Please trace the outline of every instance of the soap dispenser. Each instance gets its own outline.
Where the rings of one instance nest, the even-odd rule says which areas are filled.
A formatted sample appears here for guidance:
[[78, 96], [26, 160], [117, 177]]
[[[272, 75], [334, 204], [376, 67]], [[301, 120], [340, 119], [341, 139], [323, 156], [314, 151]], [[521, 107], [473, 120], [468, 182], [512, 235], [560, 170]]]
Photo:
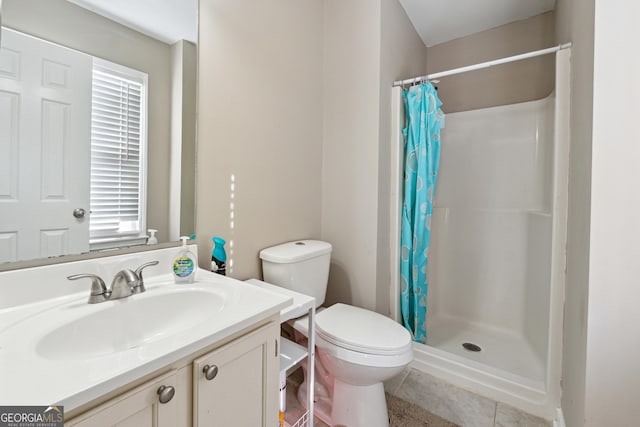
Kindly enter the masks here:
[[150, 234], [147, 241], [147, 245], [151, 245], [159, 243], [157, 238], [156, 235], [157, 230], [155, 229], [148, 229], [148, 231]]
[[193, 283], [197, 267], [197, 261], [195, 255], [191, 252], [187, 246], [187, 240], [189, 240], [189, 236], [183, 236], [179, 238], [182, 240], [182, 245], [176, 257], [173, 262], [172, 269], [174, 277], [175, 283], [180, 284], [189, 283]]

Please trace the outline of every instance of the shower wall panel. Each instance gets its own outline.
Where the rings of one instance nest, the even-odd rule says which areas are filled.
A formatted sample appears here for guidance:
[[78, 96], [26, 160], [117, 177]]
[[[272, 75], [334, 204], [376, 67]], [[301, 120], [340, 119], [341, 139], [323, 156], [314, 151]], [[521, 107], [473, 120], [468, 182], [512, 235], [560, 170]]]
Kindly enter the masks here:
[[446, 126], [442, 133], [442, 150], [440, 176], [435, 199], [429, 274], [430, 279], [428, 317], [452, 318], [524, 336], [541, 360], [545, 359], [549, 313], [551, 218], [551, 186], [553, 175], [553, 96], [543, 100], [451, 114], [446, 116]]

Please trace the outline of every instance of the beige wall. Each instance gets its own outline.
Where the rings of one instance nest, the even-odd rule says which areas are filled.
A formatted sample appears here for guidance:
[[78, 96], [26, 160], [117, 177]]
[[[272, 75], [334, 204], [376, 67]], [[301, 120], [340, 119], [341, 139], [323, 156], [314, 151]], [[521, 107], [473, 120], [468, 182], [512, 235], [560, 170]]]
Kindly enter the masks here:
[[371, 309], [376, 307], [376, 280], [378, 185], [378, 165], [380, 82], [380, 1], [362, 0], [326, 0], [324, 4], [324, 136], [322, 164], [322, 238], [333, 245], [333, 251], [326, 305], [340, 301]]
[[594, 36], [592, 157], [588, 311], [587, 317], [585, 427], [638, 425], [638, 407], [640, 395], [640, 313], [638, 306], [640, 295], [638, 280], [640, 276], [640, 248], [637, 243], [640, 238], [640, 201], [638, 160], [640, 156], [640, 128], [638, 124], [639, 109], [637, 99], [640, 94], [640, 63], [637, 52], [637, 43], [640, 38], [640, 3], [620, 0], [595, 0]]
[[65, 0], [4, 0], [3, 5], [3, 25], [59, 44], [70, 48], [145, 72], [149, 75], [148, 128], [149, 153], [148, 166], [148, 191], [147, 198], [148, 206], [147, 223], [148, 227], [158, 229], [158, 241], [166, 241], [168, 237], [168, 198], [169, 176], [167, 172], [169, 166], [170, 98], [170, 46], [92, 13]]
[[177, 241], [183, 235], [189, 236], [195, 232], [195, 181], [196, 127], [197, 73], [197, 48], [195, 44], [182, 39], [171, 46], [172, 77], [171, 128], [171, 145], [169, 223], [169, 239]]
[[[233, 242], [233, 278], [260, 277], [259, 250], [267, 246], [297, 238], [320, 238], [333, 244], [333, 251], [327, 303], [343, 301], [389, 313], [388, 229], [390, 104], [391, 83], [396, 79], [422, 72], [425, 67], [425, 49], [397, 0], [306, 1], [280, 0], [266, 5], [253, 1], [202, 0], [200, 15], [200, 47], [199, 137], [197, 161], [197, 229], [201, 266], [207, 265], [211, 249], [210, 237], [215, 234]], [[231, 192], [231, 175], [235, 177], [233, 198]], [[233, 206], [233, 229], [231, 225], [231, 202]]]
[[389, 304], [391, 273], [389, 269], [390, 243], [390, 196], [392, 180], [390, 166], [390, 162], [392, 146], [391, 141], [395, 141], [391, 134], [391, 102], [392, 85], [394, 81], [422, 74], [426, 67], [426, 52], [423, 42], [415, 31], [403, 8], [397, 0], [381, 0], [381, 66], [380, 89], [379, 130], [378, 194], [378, 228], [376, 272], [376, 311], [388, 315], [392, 312]]
[[272, 0], [268, 2], [245, 0], [200, 0], [198, 121], [196, 233], [201, 267], [208, 267], [210, 260], [213, 234], [225, 238], [228, 257], [233, 260], [233, 267], [228, 269], [228, 274], [239, 279], [262, 276], [258, 256], [262, 248], [289, 240], [320, 237], [322, 137], [322, 2], [314, 0]]
[[572, 124], [566, 302], [565, 307], [562, 408], [567, 426], [635, 426], [637, 418], [637, 397], [640, 390], [640, 378], [637, 361], [640, 357], [640, 341], [636, 339], [639, 320], [637, 301], [640, 296], [636, 282], [639, 274], [637, 241], [640, 234], [637, 217], [640, 206], [640, 193], [636, 190], [638, 147], [637, 106], [629, 91], [638, 91], [637, 78], [640, 67], [634, 53], [640, 32], [637, 23], [640, 16], [640, 6], [634, 2], [593, 0], [582, 2], [574, 0], [560, 0], [558, 4], [558, 33], [560, 41], [572, 41]]
[[[443, 104], [443, 112], [449, 113], [529, 101], [544, 98], [552, 92], [554, 86], [555, 72], [553, 55], [547, 55], [490, 68], [442, 78], [436, 85]], [[555, 19], [554, 12], [548, 12], [541, 15], [488, 30], [427, 48], [427, 73], [433, 73], [555, 46]]]
[[326, 0], [324, 15], [324, 119], [322, 217], [322, 238], [334, 244], [327, 299], [327, 303], [344, 302], [389, 314], [389, 222], [391, 126], [391, 89], [393, 81], [423, 72], [426, 58], [424, 46], [397, 0], [352, 0], [348, 1]]
[[190, 235], [195, 232], [195, 200], [196, 176], [195, 168], [196, 160], [196, 133], [197, 125], [196, 121], [197, 113], [196, 109], [197, 103], [197, 45], [185, 40], [178, 42], [183, 45], [182, 50], [182, 97], [172, 100], [172, 106], [181, 101], [183, 107], [179, 123], [182, 129], [181, 136], [177, 141], [181, 148], [181, 154], [180, 175], [181, 179], [180, 194], [180, 235]]
[[583, 426], [585, 410], [585, 381], [586, 357], [590, 234], [592, 129], [593, 125], [593, 75], [594, 1], [558, 0], [556, 11], [558, 43], [572, 42], [571, 87], [571, 133], [569, 183], [569, 199], [567, 247], [567, 277], [565, 295], [564, 339], [563, 352], [562, 406], [567, 427]]

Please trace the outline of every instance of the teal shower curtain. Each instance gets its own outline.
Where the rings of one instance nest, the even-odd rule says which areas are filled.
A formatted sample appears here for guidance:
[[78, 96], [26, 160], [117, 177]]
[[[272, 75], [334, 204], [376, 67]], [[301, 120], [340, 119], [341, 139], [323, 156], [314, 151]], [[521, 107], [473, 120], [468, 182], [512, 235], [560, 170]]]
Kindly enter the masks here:
[[428, 82], [402, 90], [405, 104], [406, 126], [403, 130], [405, 144], [404, 161], [404, 185], [402, 213], [401, 244], [401, 311], [404, 325], [412, 334], [414, 341], [426, 343], [426, 321], [428, 284], [427, 279], [428, 251], [430, 240], [431, 218], [440, 160], [440, 131], [445, 117], [440, 109], [442, 104], [433, 85]]

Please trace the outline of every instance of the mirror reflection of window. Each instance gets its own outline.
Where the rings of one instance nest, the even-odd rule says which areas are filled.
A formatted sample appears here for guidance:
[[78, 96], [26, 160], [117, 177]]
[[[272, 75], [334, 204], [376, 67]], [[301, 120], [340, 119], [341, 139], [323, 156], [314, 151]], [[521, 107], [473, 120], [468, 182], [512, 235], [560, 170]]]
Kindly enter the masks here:
[[4, 29], [0, 61], [0, 262], [47, 257], [141, 244], [146, 243], [147, 85], [147, 74], [13, 30]]
[[91, 249], [100, 249], [145, 243], [145, 233], [146, 204], [144, 191], [146, 179], [146, 110], [147, 74], [114, 63], [94, 58], [92, 77], [91, 153], [90, 220], [89, 228]]
[[[157, 240], [162, 243], [193, 233], [195, 226], [195, 159], [197, 39], [197, 1], [157, 2], [150, 10], [138, 1], [66, 0], [2, 0], [2, 40], [0, 52], [0, 270], [17, 268], [16, 262], [80, 254], [101, 250], [106, 238], [109, 249], [146, 243], [135, 239], [137, 230], [144, 231], [146, 227], [157, 229]], [[90, 235], [89, 226], [91, 215], [90, 193], [92, 70], [94, 57], [148, 73], [146, 111], [147, 159], [142, 158], [142, 184], [139, 219], [117, 219], [117, 230], [112, 237]], [[36, 39], [42, 43], [34, 52], [41, 58], [19, 53], [23, 47], [10, 47], [6, 32], [21, 32], [27, 42]], [[17, 99], [25, 92], [41, 92], [42, 97], [27, 103]], [[33, 85], [19, 88], [22, 77], [29, 77]], [[32, 144], [22, 143], [27, 134]], [[26, 202], [24, 210], [18, 200]], [[148, 177], [144, 183], [144, 168]], [[73, 189], [77, 194], [66, 192]]]

